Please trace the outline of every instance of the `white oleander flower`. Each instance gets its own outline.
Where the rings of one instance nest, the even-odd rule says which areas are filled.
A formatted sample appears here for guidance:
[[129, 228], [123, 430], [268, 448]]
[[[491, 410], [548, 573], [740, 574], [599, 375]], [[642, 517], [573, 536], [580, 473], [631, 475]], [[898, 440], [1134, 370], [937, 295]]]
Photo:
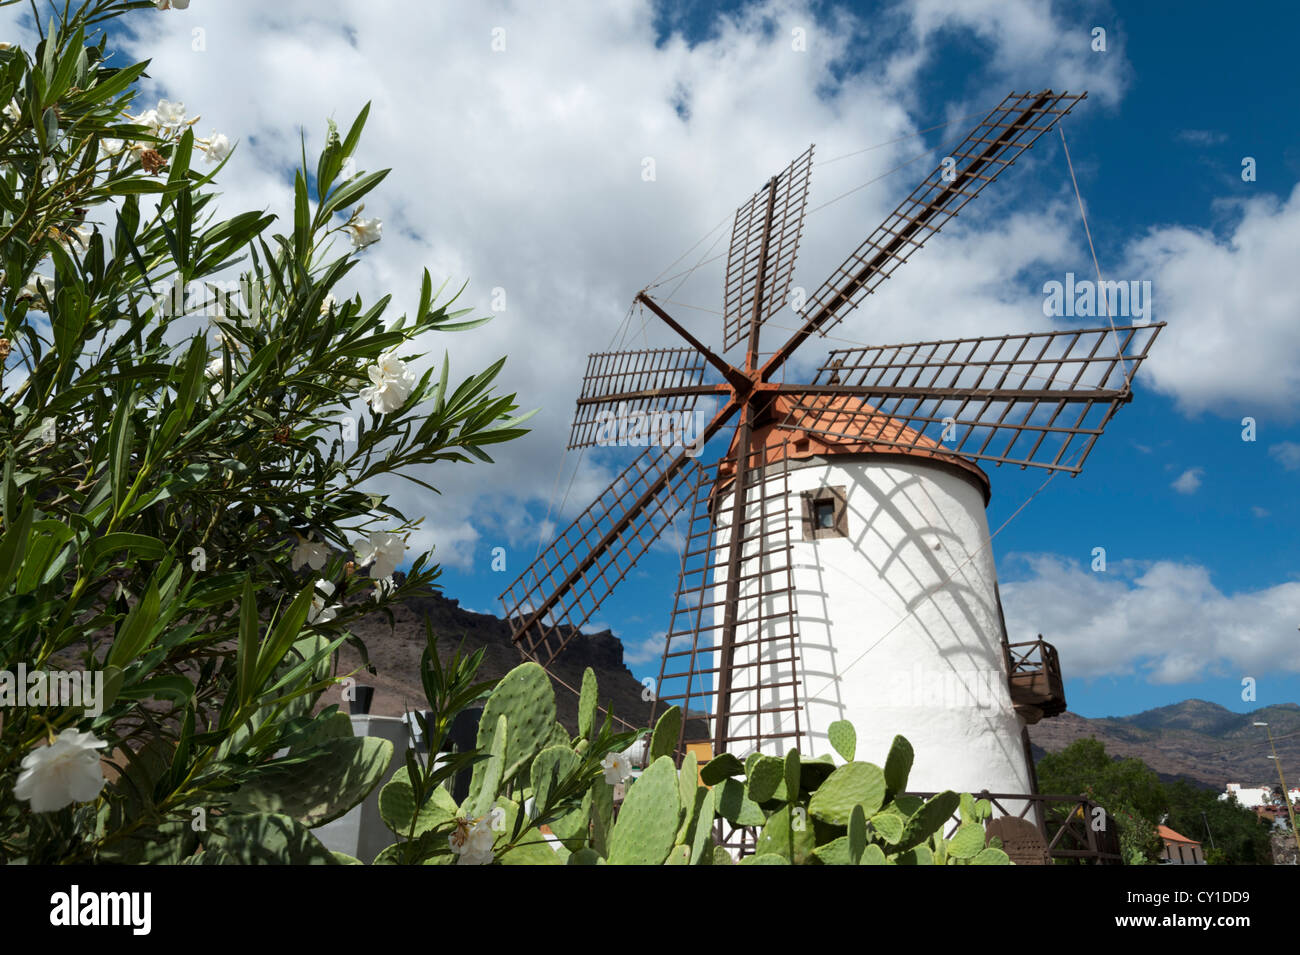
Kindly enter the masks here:
[[21, 108], [16, 98], [13, 98], [8, 105], [3, 108], [3, 113], [11, 122], [16, 123], [20, 121], [22, 117]]
[[315, 570], [322, 570], [329, 556], [329, 548], [322, 543], [313, 541], [309, 539], [302, 539], [295, 549], [291, 561], [292, 570], [297, 571], [305, 564]]
[[375, 592], [374, 597], [377, 602], [383, 600], [395, 587], [395, 583], [392, 576], [380, 578], [375, 580]]
[[363, 387], [360, 391], [360, 397], [369, 403], [373, 412], [377, 414], [390, 413], [399, 409], [405, 404], [416, 384], [416, 379], [406, 363], [399, 359], [390, 351], [379, 358], [378, 362], [367, 369], [367, 374], [373, 385]]
[[389, 532], [375, 532], [365, 541], [358, 541], [354, 546], [358, 558], [357, 563], [359, 567], [371, 565], [370, 576], [377, 580], [391, 577], [407, 548], [404, 538]]
[[380, 240], [382, 236], [382, 221], [378, 219], [367, 219], [353, 218], [346, 227], [350, 234], [354, 249], [361, 249]]
[[335, 591], [334, 583], [320, 579], [316, 584], [316, 590], [308, 616], [308, 623], [327, 623], [333, 620], [341, 609], [341, 605], [337, 604], [330, 605], [326, 602], [332, 597]]
[[207, 364], [205, 371], [207, 377], [215, 379], [208, 392], [219, 402], [225, 399], [226, 394], [224, 386], [224, 361], [222, 356], [218, 355]]
[[490, 824], [490, 814], [474, 820], [463, 817], [457, 819], [456, 828], [448, 837], [449, 845], [452, 851], [458, 856], [456, 864], [477, 865], [489, 864], [494, 860], [493, 847], [495, 836]]
[[622, 783], [633, 774], [629, 757], [624, 753], [610, 752], [602, 759], [601, 766], [604, 771], [604, 778], [607, 783], [617, 785]]
[[22, 770], [14, 787], [15, 798], [28, 801], [33, 812], [55, 811], [76, 802], [85, 802], [96, 798], [106, 782], [97, 750], [108, 745], [91, 734], [68, 729], [63, 731], [50, 745], [33, 750], [22, 760]]
[[179, 127], [185, 124], [187, 119], [184, 103], [171, 101], [161, 98], [156, 108], [156, 114], [161, 125], [165, 127]]
[[334, 295], [330, 292], [322, 302], [319, 313], [323, 316], [327, 316], [331, 310], [336, 309], [338, 304]]
[[149, 128], [153, 135], [158, 135], [162, 128], [163, 124], [156, 109], [150, 109], [136, 116], [127, 116], [133, 124], [144, 126]]
[[231, 143], [226, 135], [215, 133], [209, 139], [196, 143], [196, 147], [204, 149], [206, 160], [211, 163], [218, 163], [228, 157], [231, 151]]
[[179, 9], [180, 10], [188, 9], [190, 0], [153, 0], [155, 7], [159, 10]]
[[122, 139], [106, 138], [100, 140], [99, 148], [101, 154], [110, 157], [121, 154], [127, 146], [126, 141]]

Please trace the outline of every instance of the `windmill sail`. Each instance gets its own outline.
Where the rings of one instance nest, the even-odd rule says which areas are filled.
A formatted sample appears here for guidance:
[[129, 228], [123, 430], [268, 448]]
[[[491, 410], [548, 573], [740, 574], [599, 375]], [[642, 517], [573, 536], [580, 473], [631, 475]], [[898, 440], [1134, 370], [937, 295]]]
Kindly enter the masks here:
[[517, 645], [525, 656], [547, 666], [564, 648], [686, 505], [700, 465], [675, 448], [650, 447], [641, 453], [589, 507], [578, 516], [500, 596]]
[[[738, 528], [732, 529], [730, 499], [735, 490], [735, 453], [699, 473], [692, 497], [690, 522], [656, 690], [655, 713], [677, 704], [686, 715], [711, 713], [715, 726], [705, 737], [689, 731], [703, 722], [687, 719], [683, 724], [683, 744], [707, 739], [730, 752], [758, 751], [765, 742], [798, 747], [801, 731], [797, 653], [797, 612], [793, 582], [791, 529], [802, 517], [792, 512], [788, 475], [784, 466], [764, 467], [761, 448], [751, 453], [744, 514]], [[729, 617], [726, 598], [731, 547], [738, 546], [736, 599]], [[736, 631], [728, 649], [725, 631], [730, 622]]]
[[803, 224], [810, 181], [813, 146], [804, 152], [736, 211], [724, 285], [724, 352], [749, 336], [752, 322], [760, 326], [784, 305], [789, 289]]
[[1131, 378], [1147, 355], [1163, 323], [1149, 325], [1073, 330], [834, 350], [805, 393], [848, 395], [860, 400], [855, 409], [840, 403], [833, 418], [822, 415], [806, 400], [796, 406], [802, 417], [799, 427], [806, 432], [907, 450], [939, 444], [945, 451], [973, 459], [1078, 473], [1095, 441], [1119, 406], [1131, 398]]
[[804, 305], [805, 325], [764, 365], [765, 381], [814, 330], [824, 334], [888, 278], [952, 218], [1086, 95], [1055, 94], [1050, 90], [1035, 94], [1011, 94], [967, 136], [845, 261], [832, 274]]
[[706, 358], [693, 348], [670, 348], [666, 349], [596, 353], [590, 355], [572, 427], [568, 449], [587, 447], [606, 442], [610, 428], [626, 430], [630, 420], [640, 428], [662, 428], [665, 421], [676, 427], [693, 414], [699, 393], [710, 389], [701, 388]]

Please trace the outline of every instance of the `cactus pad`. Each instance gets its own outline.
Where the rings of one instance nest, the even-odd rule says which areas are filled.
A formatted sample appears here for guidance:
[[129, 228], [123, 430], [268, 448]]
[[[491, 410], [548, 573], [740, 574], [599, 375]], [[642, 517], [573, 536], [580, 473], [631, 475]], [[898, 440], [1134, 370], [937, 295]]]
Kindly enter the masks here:
[[912, 746], [902, 735], [895, 736], [886, 760], [884, 771], [888, 790], [892, 794], [906, 791], [908, 778], [914, 761], [914, 752]]
[[[476, 745], [481, 752], [488, 749], [500, 715], [508, 715], [509, 729], [505, 750], [505, 762], [502, 768], [502, 783], [509, 783], [550, 740], [556, 716], [554, 692], [545, 670], [539, 664], [529, 661], [518, 666], [501, 679], [486, 701], [480, 720]], [[486, 763], [479, 763], [474, 766], [472, 782], [478, 781], [486, 770]]]
[[584, 669], [581, 687], [578, 710], [578, 734], [580, 738], [590, 739], [593, 733], [594, 721], [598, 703], [598, 690], [597, 679], [591, 667]]
[[834, 770], [811, 797], [809, 804], [809, 813], [831, 824], [847, 826], [854, 806], [860, 804], [867, 815], [874, 815], [883, 805], [886, 787], [884, 773], [878, 766], [868, 763], [850, 762]]
[[659, 756], [628, 791], [610, 837], [608, 859], [611, 864], [661, 865], [673, 847], [679, 821], [679, 803], [676, 768], [669, 756]]
[[832, 746], [846, 762], [853, 762], [856, 752], [856, 732], [851, 722], [843, 720], [839, 720], [831, 723], [827, 729], [828, 739]]

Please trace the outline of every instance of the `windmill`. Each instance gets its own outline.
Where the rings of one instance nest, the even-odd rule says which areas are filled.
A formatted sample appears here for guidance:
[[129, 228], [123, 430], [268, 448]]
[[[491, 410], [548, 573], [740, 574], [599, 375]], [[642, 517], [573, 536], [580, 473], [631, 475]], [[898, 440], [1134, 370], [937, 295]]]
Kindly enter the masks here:
[[[661, 534], [680, 519], [687, 529], [679, 582], [657, 685], [656, 709], [678, 704], [687, 714], [678, 748], [707, 741], [711, 752], [825, 752], [827, 725], [848, 717], [858, 726], [859, 752], [883, 756], [894, 733], [906, 734], [916, 747], [913, 785], [1013, 793], [1034, 791], [1024, 725], [1065, 706], [1054, 651], [1046, 644], [1008, 644], [984, 515], [990, 481], [976, 461], [1077, 474], [1108, 420], [1132, 396], [1131, 381], [1161, 325], [1106, 327], [832, 350], [810, 383], [785, 383], [780, 372], [799, 346], [836, 325], [1085, 96], [1048, 92], [1009, 95], [976, 126], [795, 313], [798, 330], [764, 360], [759, 349], [765, 323], [786, 304], [803, 223], [812, 164], [811, 146], [737, 210], [725, 272], [722, 354], [743, 345], [734, 364], [709, 348], [643, 290], [635, 299], [682, 338], [686, 347], [592, 354], [588, 362], [568, 448], [596, 445], [614, 413], [669, 420], [693, 412], [701, 395], [721, 402], [692, 449], [651, 443], [501, 596], [520, 653], [549, 668]], [[727, 451], [716, 463], [701, 463], [698, 449], [730, 428]]]

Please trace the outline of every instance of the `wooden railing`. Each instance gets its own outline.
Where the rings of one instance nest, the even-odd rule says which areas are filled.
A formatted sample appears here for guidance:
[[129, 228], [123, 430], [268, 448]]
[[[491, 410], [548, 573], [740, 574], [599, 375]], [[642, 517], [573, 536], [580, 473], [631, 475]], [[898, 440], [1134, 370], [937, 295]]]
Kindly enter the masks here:
[[[1053, 861], [1087, 864], [1123, 864], [1115, 819], [1098, 804], [1083, 796], [993, 793], [986, 792], [972, 793], [975, 799], [988, 799], [993, 807], [994, 817], [1009, 816], [1027, 820], [1037, 828]], [[944, 836], [950, 836], [961, 823], [960, 813], [954, 813]], [[906, 795], [930, 799], [935, 793], [910, 792]]]

